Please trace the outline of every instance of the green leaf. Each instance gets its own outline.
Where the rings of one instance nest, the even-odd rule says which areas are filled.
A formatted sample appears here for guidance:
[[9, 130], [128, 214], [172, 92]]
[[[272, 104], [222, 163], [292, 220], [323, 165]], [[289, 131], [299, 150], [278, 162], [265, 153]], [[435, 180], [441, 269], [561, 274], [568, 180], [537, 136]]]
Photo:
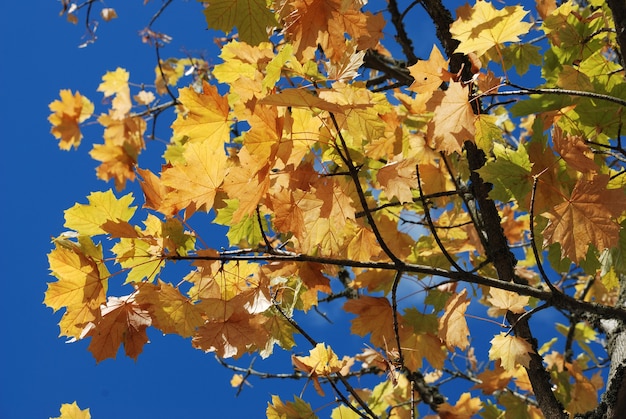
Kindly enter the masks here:
[[215, 0], [210, 2], [203, 12], [205, 16], [207, 24], [209, 28], [223, 31], [227, 33], [232, 31], [236, 27], [239, 35], [239, 39], [252, 45], [257, 45], [260, 43], [268, 40], [268, 27], [276, 27], [278, 24], [273, 13], [269, 10], [267, 1], [263, 0]]
[[[247, 247], [251, 246], [255, 246], [260, 243], [264, 243], [263, 237], [257, 219], [256, 214], [248, 215], [243, 215], [238, 223], [232, 224], [233, 215], [239, 207], [239, 201], [236, 199], [224, 199], [228, 206], [217, 209], [217, 215], [213, 222], [217, 224], [225, 225], [229, 227], [227, 234], [228, 239], [231, 246]], [[268, 231], [266, 222], [263, 220], [264, 231]]]
[[518, 75], [524, 75], [528, 70], [530, 65], [541, 65], [542, 61], [542, 55], [539, 53], [540, 47], [530, 44], [516, 43], [507, 46], [502, 49], [503, 60], [506, 71], [507, 70], [514, 66]]
[[529, 194], [532, 188], [532, 183], [530, 178], [531, 164], [525, 148], [521, 147], [514, 151], [506, 148], [502, 145], [496, 144], [494, 147], [495, 160], [490, 161], [482, 168], [477, 171], [485, 181], [493, 184], [493, 189], [489, 194], [491, 198], [503, 202], [507, 202], [514, 198], [519, 202], [523, 202], [525, 197]]

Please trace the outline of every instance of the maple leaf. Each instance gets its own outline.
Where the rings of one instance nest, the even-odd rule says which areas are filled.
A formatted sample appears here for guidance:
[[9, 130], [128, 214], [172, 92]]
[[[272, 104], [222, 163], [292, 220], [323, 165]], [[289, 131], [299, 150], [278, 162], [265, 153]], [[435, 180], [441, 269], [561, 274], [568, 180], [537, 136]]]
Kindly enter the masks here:
[[558, 126], [555, 125], [552, 136], [554, 144], [554, 149], [568, 164], [568, 166], [582, 173], [597, 172], [599, 168], [594, 159], [594, 153], [584, 141], [582, 137], [564, 133]]
[[[72, 312], [76, 312], [76, 306], [80, 309], [87, 307], [89, 311], [96, 310], [106, 299], [107, 273], [104, 267], [100, 267], [94, 259], [83, 252], [81, 248], [77, 246], [72, 249], [59, 246], [47, 256], [51, 272], [59, 280], [49, 284], [45, 296], [44, 303], [56, 311], [63, 307], [69, 307]], [[96, 317], [92, 313], [91, 317]]]
[[60, 410], [61, 416], [54, 418], [50, 419], [91, 419], [90, 410], [89, 408], [81, 410], [76, 401], [70, 404], [66, 403], [62, 404]]
[[351, 331], [360, 336], [364, 336], [371, 333], [370, 340], [375, 346], [390, 349], [396, 346], [395, 339], [395, 334], [393, 324], [393, 314], [392, 309], [387, 298], [363, 296], [359, 298], [346, 301], [343, 306], [345, 311], [356, 314], [358, 316], [351, 320]]
[[166, 214], [173, 214], [185, 208], [188, 217], [198, 210], [210, 211], [213, 205], [216, 193], [223, 181], [226, 170], [227, 158], [222, 144], [216, 148], [210, 140], [199, 142], [191, 142], [186, 145], [183, 155], [185, 162], [175, 164], [163, 172], [161, 178], [163, 185], [168, 186], [170, 190], [162, 204], [160, 210]]
[[227, 98], [220, 95], [216, 87], [204, 82], [201, 94], [197, 92], [193, 88], [187, 87], [179, 90], [179, 101], [183, 104], [185, 111], [179, 114], [172, 127], [176, 134], [186, 136], [192, 141], [207, 142], [207, 147], [217, 149], [224, 146], [224, 143], [228, 142], [230, 138], [230, 134], [229, 107]]
[[267, 404], [266, 415], [268, 419], [315, 419], [319, 417], [315, 414], [310, 404], [298, 397], [294, 395], [294, 402], [283, 403], [278, 395], [272, 395], [272, 402]]
[[494, 317], [504, 315], [508, 311], [518, 314], [524, 313], [525, 309], [524, 307], [528, 305], [530, 297], [520, 295], [516, 293], [492, 287], [490, 287], [488, 301], [495, 310], [490, 309], [489, 314]]
[[143, 283], [139, 286], [136, 298], [137, 303], [145, 307], [150, 314], [153, 321], [152, 325], [164, 333], [174, 333], [186, 338], [192, 336], [195, 332], [196, 328], [203, 324], [204, 320], [199, 306], [195, 305], [187, 298], [182, 295], [179, 290], [170, 284], [163, 282], [159, 280], [158, 285], [147, 283]]
[[300, 107], [312, 109], [316, 108], [337, 114], [343, 113], [342, 107], [329, 101], [325, 100], [306, 89], [284, 89], [280, 93], [267, 96], [260, 100], [259, 103], [269, 105], [291, 107]]
[[477, 388], [482, 390], [484, 394], [490, 395], [499, 390], [506, 388], [513, 376], [513, 372], [504, 369], [498, 361], [493, 370], [485, 370], [477, 375], [477, 377], [481, 382], [472, 388]]
[[131, 192], [117, 200], [111, 189], [105, 192], [93, 192], [87, 197], [89, 204], [77, 204], [65, 211], [65, 222], [64, 226], [81, 234], [92, 236], [107, 233], [102, 227], [107, 221], [129, 221], [137, 208], [130, 206], [134, 199]]
[[513, 371], [518, 363], [528, 368], [530, 361], [530, 353], [535, 353], [531, 345], [524, 339], [516, 336], [512, 336], [504, 333], [501, 333], [494, 337], [490, 342], [492, 345], [489, 351], [489, 359], [494, 360], [500, 360], [501, 366], [507, 371]]
[[411, 90], [420, 93], [428, 93], [433, 92], [439, 88], [443, 82], [447, 82], [451, 80], [451, 75], [448, 71], [449, 60], [445, 60], [438, 48], [434, 44], [428, 60], [420, 60], [415, 64], [408, 67], [410, 73], [414, 80], [410, 87]]
[[83, 135], [80, 131], [79, 124], [85, 121], [93, 114], [94, 106], [88, 99], [77, 92], [73, 96], [70, 90], [61, 90], [60, 93], [61, 100], [56, 100], [49, 105], [49, 109], [53, 112], [47, 119], [52, 125], [51, 132], [55, 138], [60, 139], [59, 148], [63, 150], [68, 150], [73, 147], [77, 148], [80, 144]]
[[102, 115], [98, 118], [98, 122], [105, 127], [104, 136], [105, 144], [96, 144], [90, 152], [92, 159], [103, 162], [96, 170], [97, 176], [106, 181], [114, 179], [117, 191], [123, 189], [127, 180], [133, 181], [135, 177], [135, 169], [139, 153], [145, 146], [143, 137], [147, 125], [145, 120], [140, 117], [130, 117], [118, 118], [112, 113], [108, 115]]
[[387, 164], [378, 171], [376, 178], [378, 182], [389, 199], [396, 197], [400, 203], [404, 203], [413, 202], [413, 194], [412, 190], [417, 188], [417, 182], [415, 166], [416, 166], [416, 160], [403, 158], [402, 156], [397, 156], [397, 158]]
[[361, 5], [357, 2], [343, 2], [339, 0], [314, 0], [310, 1], [298, 0], [290, 0], [285, 2], [279, 12], [282, 19], [286, 37], [292, 42], [298, 59], [312, 60], [318, 44], [322, 47], [326, 55], [333, 61], [340, 61], [346, 48], [345, 33], [358, 43], [357, 50], [365, 50], [375, 47], [382, 35], [382, 29], [385, 23], [382, 15], [374, 15], [370, 12], [364, 13], [356, 9]]
[[588, 180], [581, 178], [576, 184], [569, 198], [549, 211], [545, 215], [550, 221], [543, 232], [544, 240], [544, 246], [554, 243], [560, 243], [563, 256], [576, 263], [586, 256], [590, 244], [600, 251], [617, 246], [619, 238], [620, 226], [615, 220], [626, 210], [626, 196], [623, 189], [607, 189], [609, 175], [599, 174]]
[[221, 30], [227, 33], [237, 26], [239, 38], [243, 41], [255, 45], [268, 40], [268, 28], [278, 26], [274, 14], [267, 8], [268, 2], [264, 0], [217, 0], [209, 2], [203, 12], [205, 16], [209, 28], [214, 29]]
[[450, 83], [449, 88], [445, 91], [440, 91], [434, 92], [432, 97], [427, 103], [428, 108], [433, 110], [434, 115], [428, 125], [428, 131], [435, 144], [435, 149], [442, 151], [448, 154], [455, 152], [461, 152], [464, 141], [474, 141], [475, 125], [474, 125], [476, 118], [468, 99], [468, 88], [459, 83]]
[[241, 308], [237, 307], [238, 301], [234, 300], [220, 303], [226, 308], [230, 308], [231, 315], [226, 311], [222, 317], [214, 317], [198, 328], [192, 340], [192, 345], [207, 352], [215, 352], [218, 356], [226, 358], [234, 357], [239, 359], [245, 352], [252, 351], [256, 348], [264, 348], [269, 338], [268, 331], [262, 326], [267, 319], [264, 315], [251, 314]]
[[108, 72], [103, 76], [102, 81], [97, 90], [103, 92], [106, 97], [115, 96], [112, 102], [112, 116], [116, 119], [123, 119], [129, 112], [132, 106], [130, 94], [130, 89], [128, 83], [129, 77], [129, 73], [125, 70], [121, 68], [117, 68], [114, 72]]
[[467, 291], [465, 288], [462, 292], [451, 296], [448, 300], [444, 309], [444, 314], [439, 320], [439, 336], [446, 345], [448, 349], [452, 351], [454, 346], [465, 349], [469, 346], [469, 341], [466, 337], [470, 334], [465, 317], [465, 312], [471, 300], [467, 296]]
[[453, 406], [446, 402], [439, 406], [437, 412], [440, 419], [471, 419], [483, 408], [482, 403], [479, 398], [472, 398], [470, 393], [463, 393], [455, 405]]
[[88, 349], [93, 355], [97, 362], [110, 358], [115, 358], [120, 345], [123, 345], [127, 356], [136, 359], [142, 351], [144, 345], [149, 341], [145, 330], [153, 323], [149, 313], [144, 307], [136, 302], [133, 294], [122, 297], [109, 297], [107, 304], [101, 307], [101, 318], [97, 323], [93, 323], [86, 327], [85, 336], [91, 336], [91, 341]]
[[455, 39], [459, 40], [460, 44], [455, 51], [467, 54], [474, 52], [479, 57], [494, 46], [507, 42], [516, 42], [520, 40], [520, 36], [526, 34], [533, 24], [521, 21], [528, 12], [524, 10], [522, 6], [508, 6], [501, 10], [495, 9], [488, 1], [479, 1], [473, 7], [465, 6], [457, 10], [458, 19], [450, 26], [450, 32]]
[[324, 393], [318, 379], [319, 376], [328, 376], [334, 373], [339, 372], [345, 374], [349, 372], [349, 368], [355, 360], [349, 358], [345, 358], [340, 361], [332, 349], [323, 343], [318, 343], [315, 348], [309, 351], [309, 356], [298, 356], [292, 355], [292, 362], [296, 368], [306, 373], [309, 377], [313, 379], [314, 386], [319, 395], [323, 397]]

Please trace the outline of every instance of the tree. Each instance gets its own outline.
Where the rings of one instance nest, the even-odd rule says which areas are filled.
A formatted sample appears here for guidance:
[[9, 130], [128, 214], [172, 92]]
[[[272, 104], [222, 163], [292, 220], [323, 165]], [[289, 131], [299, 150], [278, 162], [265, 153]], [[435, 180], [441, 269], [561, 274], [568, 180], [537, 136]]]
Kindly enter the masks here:
[[[336, 418], [413, 417], [420, 414], [443, 418], [496, 417], [618, 417], [626, 408], [626, 194], [626, 150], [620, 136], [626, 96], [623, 48], [626, 43], [626, 6], [620, 1], [537, 2], [536, 7], [500, 6], [483, 1], [451, 11], [439, 0], [373, 2], [327, 0], [219, 1], [204, 4], [207, 27], [226, 32], [218, 65], [193, 56], [161, 59], [161, 51], [170, 38], [153, 27], [172, 0], [164, 2], [140, 35], [157, 53], [155, 85], [129, 83], [130, 74], [121, 67], [104, 75], [98, 89], [108, 101], [96, 121], [104, 128], [104, 143], [94, 145], [90, 156], [100, 163], [97, 178], [114, 182], [116, 190], [97, 191], [65, 212], [65, 232], [56, 238], [48, 259], [54, 280], [47, 288], [44, 304], [64, 312], [59, 324], [62, 335], [74, 340], [87, 339], [95, 361], [115, 357], [121, 346], [129, 357], [138, 358], [147, 339], [147, 327], [191, 339], [194, 348], [214, 353], [221, 364], [236, 371], [233, 384], [240, 389], [256, 375], [310, 381], [321, 397], [328, 391], [338, 401], [322, 413]], [[64, 89], [50, 106], [52, 131], [64, 151], [80, 146], [83, 128], [96, 108], [83, 94]], [[351, 317], [351, 333], [362, 338], [360, 345], [341, 358], [333, 348], [341, 336], [314, 336], [307, 331], [306, 319], [332, 303]], [[231, 361], [253, 352], [267, 358], [276, 350], [293, 351], [288, 375], [239, 367]], [[439, 39], [428, 58], [418, 58], [413, 49], [416, 33], [407, 23], [417, 8], [425, 10]], [[154, 138], [158, 116], [172, 115], [171, 135], [159, 166], [141, 160], [146, 138]], [[321, 399], [285, 401], [276, 394], [267, 405], [267, 417], [315, 417]], [[63, 0], [63, 12], [73, 23], [83, 19], [93, 42], [94, 0], [77, 4]], [[203, 233], [208, 222], [225, 227], [229, 247], [217, 249]], [[127, 295], [110, 295], [108, 283], [124, 283]], [[174, 263], [188, 267], [180, 276], [165, 275]], [[101, 8], [102, 21], [117, 17], [114, 8]], [[487, 349], [474, 339], [481, 333], [489, 333]], [[143, 193], [127, 193], [135, 181]], [[479, 317], [475, 328], [466, 319]]]

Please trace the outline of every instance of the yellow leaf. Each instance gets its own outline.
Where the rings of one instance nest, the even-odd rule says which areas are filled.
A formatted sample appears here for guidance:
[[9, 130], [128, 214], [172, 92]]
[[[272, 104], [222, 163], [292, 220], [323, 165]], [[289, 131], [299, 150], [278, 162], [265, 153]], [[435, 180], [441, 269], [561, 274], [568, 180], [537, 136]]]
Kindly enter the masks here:
[[219, 94], [216, 87], [204, 82], [203, 86], [203, 90], [200, 94], [190, 87], [184, 88], [179, 90], [179, 98], [185, 109], [185, 113], [180, 113], [172, 125], [175, 134], [189, 137], [189, 141], [197, 141], [202, 142], [207, 141], [206, 147], [217, 149], [224, 146], [225, 143], [229, 141], [230, 137], [229, 105], [227, 99]]
[[495, 9], [488, 1], [479, 1], [472, 7], [464, 6], [457, 10], [458, 18], [450, 27], [450, 32], [454, 38], [461, 42], [455, 52], [468, 54], [473, 52], [479, 57], [494, 46], [507, 42], [516, 42], [520, 40], [520, 36], [526, 34], [533, 24], [521, 21], [528, 12], [524, 10], [522, 6], [508, 6], [501, 10]]
[[468, 100], [468, 88], [459, 83], [453, 82], [446, 91], [436, 91], [427, 103], [428, 109], [433, 109], [434, 115], [428, 126], [428, 131], [435, 144], [435, 149], [450, 154], [454, 152], [460, 152], [465, 141], [474, 141], [475, 131], [475, 121], [476, 117]]
[[428, 60], [421, 60], [408, 68], [410, 73], [414, 80], [409, 89], [419, 93], [427, 93], [437, 90], [442, 83], [450, 81], [451, 73], [447, 72], [449, 60], [445, 60], [438, 48], [434, 44]]
[[528, 368], [530, 360], [530, 353], [534, 353], [531, 345], [524, 339], [514, 336], [508, 335], [504, 333], [500, 333], [499, 335], [494, 337], [490, 342], [492, 345], [489, 351], [489, 359], [494, 360], [500, 360], [502, 367], [507, 371], [513, 371], [518, 363]]
[[59, 148], [63, 150], [68, 150], [72, 147], [77, 148], [82, 138], [79, 125], [91, 116], [94, 110], [94, 106], [87, 98], [82, 96], [77, 91], [73, 96], [70, 90], [61, 90], [60, 95], [61, 99], [50, 103], [49, 108], [53, 113], [47, 118], [52, 125], [51, 133], [58, 139], [60, 139]]
[[217, 190], [222, 185], [226, 169], [227, 159], [222, 143], [218, 146], [214, 145], [211, 140], [197, 142], [190, 142], [186, 144], [184, 153], [185, 163], [176, 164], [163, 172], [161, 178], [163, 185], [170, 187], [172, 191], [167, 194], [160, 210], [166, 214], [174, 214], [183, 209], [187, 211], [187, 216], [191, 216], [196, 210], [203, 210], [207, 212], [212, 209]]
[[467, 291], [465, 288], [462, 292], [451, 296], [446, 303], [444, 310], [444, 314], [439, 320], [439, 335], [450, 351], [455, 346], [465, 350], [469, 345], [469, 341], [466, 337], [470, 335], [465, 316], [465, 312], [471, 300], [467, 296]]
[[499, 289], [498, 288], [490, 287], [488, 300], [491, 305], [496, 308], [502, 310], [502, 311], [494, 315], [502, 315], [509, 311], [518, 314], [525, 313], [525, 307], [528, 304], [530, 297], [526, 296], [523, 296], [513, 292]]
[[308, 374], [313, 373], [322, 376], [326, 376], [339, 371], [345, 366], [346, 361], [340, 361], [330, 346], [328, 347], [323, 343], [318, 343], [315, 348], [309, 351], [309, 356], [292, 356], [292, 360], [297, 368], [300, 369]]
[[322, 99], [305, 89], [299, 89], [286, 89], [277, 94], [267, 96], [259, 101], [259, 103], [269, 105], [289, 107], [300, 107], [314, 109], [315, 108], [338, 114], [343, 112], [340, 106]]
[[129, 73], [124, 69], [119, 67], [114, 71], [109, 71], [102, 77], [102, 81], [98, 87], [96, 91], [102, 92], [107, 97], [126, 91], [128, 88]]
[[130, 206], [134, 199], [131, 193], [117, 199], [111, 190], [104, 192], [93, 192], [87, 198], [90, 204], [76, 204], [71, 208], [65, 211], [65, 222], [64, 226], [81, 234], [91, 236], [107, 233], [101, 226], [108, 221], [129, 221], [137, 208]]
[[89, 408], [82, 410], [78, 406], [75, 400], [71, 405], [66, 403], [61, 406], [60, 410], [61, 416], [54, 418], [50, 419], [91, 419], [90, 410]]
[[204, 322], [199, 306], [195, 305], [187, 298], [182, 295], [179, 290], [170, 284], [159, 280], [158, 286], [148, 283], [143, 283], [139, 286], [136, 298], [137, 303], [144, 305], [151, 314], [153, 321], [153, 326], [165, 333], [175, 333], [185, 338], [190, 337], [195, 333], [196, 328], [203, 324]]
[[64, 247], [57, 246], [48, 256], [51, 273], [59, 280], [49, 284], [45, 296], [44, 303], [56, 311], [63, 307], [88, 306], [93, 309], [104, 303], [107, 283], [107, 278], [103, 276], [96, 262], [90, 257], [84, 254], [78, 246], [71, 250]]

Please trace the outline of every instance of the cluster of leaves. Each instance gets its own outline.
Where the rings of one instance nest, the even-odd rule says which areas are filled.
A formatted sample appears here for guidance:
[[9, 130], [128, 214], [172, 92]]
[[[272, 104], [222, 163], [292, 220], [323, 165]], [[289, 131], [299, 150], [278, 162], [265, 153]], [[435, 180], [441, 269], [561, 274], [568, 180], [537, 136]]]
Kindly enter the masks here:
[[[139, 177], [142, 211], [137, 210], [133, 193], [95, 192], [65, 212], [65, 232], [55, 239], [49, 262], [55, 281], [49, 284], [44, 303], [55, 310], [65, 309], [60, 325], [61, 335], [76, 340], [91, 338], [89, 349], [98, 361], [115, 357], [121, 347], [134, 359], [143, 351], [149, 327], [191, 339], [193, 347], [228, 358], [256, 352], [269, 357], [276, 345], [288, 351], [295, 345], [294, 334], [301, 333], [313, 346], [309, 355], [291, 357], [298, 376], [311, 379], [320, 395], [327, 384], [342, 403], [333, 410], [332, 417], [410, 417], [421, 401], [441, 417], [501, 416], [540, 417], [543, 406], [534, 399], [533, 358], [547, 371], [554, 398], [571, 415], [595, 409], [604, 386], [599, 360], [588, 345], [599, 340], [594, 314], [624, 320], [624, 312], [617, 307], [620, 276], [626, 274], [626, 203], [624, 167], [626, 152], [620, 138], [626, 94], [623, 69], [618, 62], [612, 14], [605, 2], [551, 4], [540, 2], [533, 21], [520, 5], [499, 9], [485, 1], [459, 8], [449, 31], [457, 56], [466, 56], [465, 66], [454, 68], [435, 45], [429, 58], [405, 67], [396, 65], [381, 40], [386, 21], [382, 14], [368, 11], [361, 1], [291, 0], [277, 3], [216, 1], [205, 6], [208, 27], [239, 33], [223, 45], [218, 65], [188, 58], [158, 61], [154, 91], [144, 86], [132, 97], [128, 71], [119, 68], [104, 75], [100, 88], [111, 108], [96, 119], [104, 129], [104, 143], [95, 145], [90, 155], [99, 162], [97, 177], [113, 181], [120, 192]], [[363, 346], [339, 360], [329, 339], [323, 345], [294, 320], [295, 313], [344, 297], [343, 311], [353, 314], [351, 333], [364, 337]], [[92, 103], [81, 94], [65, 91], [50, 105], [52, 130], [62, 150], [80, 146], [81, 126], [95, 112]], [[160, 173], [138, 165], [149, 121], [169, 106], [177, 111]], [[566, 351], [555, 350], [556, 337], [539, 344], [522, 327], [539, 308], [563, 311], [570, 324], [556, 326], [567, 338]], [[488, 316], [509, 321], [511, 331], [495, 326], [489, 354], [475, 354], [466, 315], [469, 304], [486, 306]], [[298, 397], [291, 403], [274, 396], [267, 409], [268, 417], [314, 417], [311, 405]], [[213, 250], [195, 230], [208, 221], [226, 227], [230, 249]], [[506, 72], [526, 73], [531, 65], [540, 65], [544, 85], [526, 89], [512, 84]], [[452, 378], [469, 382], [455, 405], [443, 399], [437, 387]], [[421, 288], [421, 304], [399, 308], [399, 284], [413, 282]], [[161, 275], [166, 264], [189, 260], [190, 270], [181, 280], [167, 281]], [[378, 373], [379, 384], [370, 389], [354, 389], [349, 377]], [[108, 282], [122, 271], [129, 295], [108, 295]], [[389, 64], [388, 72], [367, 66], [367, 54]], [[144, 35], [160, 49], [165, 36], [148, 31]], [[195, 76], [190, 86], [171, 91], [187, 73]], [[394, 70], [414, 80], [407, 86], [393, 79]], [[460, 354], [469, 361], [461, 370], [453, 362]], [[556, 284], [545, 271], [544, 264], [560, 275]], [[402, 230], [405, 224], [420, 224], [419, 233]], [[510, 107], [509, 96], [531, 96]], [[153, 107], [157, 97], [173, 99]], [[500, 233], [504, 248], [492, 240]], [[470, 387], [483, 393], [472, 398]], [[574, 354], [574, 340], [582, 350]]]

